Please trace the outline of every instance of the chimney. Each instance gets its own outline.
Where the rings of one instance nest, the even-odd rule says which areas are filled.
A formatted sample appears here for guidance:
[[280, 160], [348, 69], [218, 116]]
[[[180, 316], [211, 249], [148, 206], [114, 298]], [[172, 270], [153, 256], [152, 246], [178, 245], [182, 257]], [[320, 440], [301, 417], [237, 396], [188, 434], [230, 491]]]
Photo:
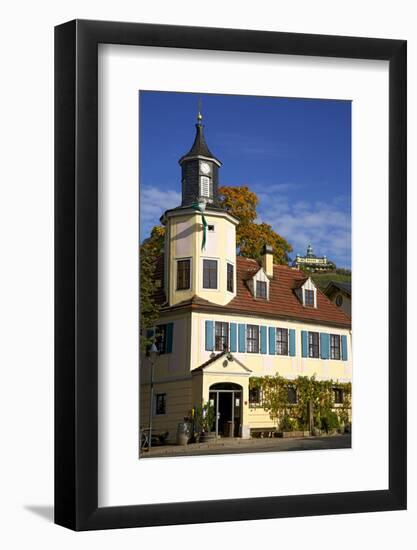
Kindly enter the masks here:
[[273, 251], [272, 246], [268, 245], [264, 245], [263, 249], [262, 250], [262, 267], [269, 278], [273, 278]]

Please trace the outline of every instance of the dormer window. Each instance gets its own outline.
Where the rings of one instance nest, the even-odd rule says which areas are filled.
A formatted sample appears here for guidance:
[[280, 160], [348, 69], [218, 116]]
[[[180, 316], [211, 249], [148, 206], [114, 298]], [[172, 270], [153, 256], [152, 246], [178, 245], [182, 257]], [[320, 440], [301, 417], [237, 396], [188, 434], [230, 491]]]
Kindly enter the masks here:
[[314, 283], [310, 277], [295, 281], [293, 288], [296, 295], [304, 307], [315, 308], [317, 307], [317, 291], [316, 287]]
[[257, 272], [249, 277], [246, 281], [252, 295], [255, 299], [269, 300], [270, 281], [265, 272], [263, 268], [259, 268]]
[[266, 281], [261, 281], [257, 280], [256, 283], [256, 298], [267, 299], [267, 285]]

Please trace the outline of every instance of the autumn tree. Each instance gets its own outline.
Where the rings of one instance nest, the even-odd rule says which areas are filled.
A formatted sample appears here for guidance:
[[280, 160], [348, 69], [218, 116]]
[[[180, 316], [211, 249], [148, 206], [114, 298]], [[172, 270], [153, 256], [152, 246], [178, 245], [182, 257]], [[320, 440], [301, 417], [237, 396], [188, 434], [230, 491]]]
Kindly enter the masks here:
[[141, 340], [141, 346], [143, 350], [151, 343], [147, 337], [147, 329], [154, 326], [159, 316], [159, 306], [155, 303], [154, 296], [158, 288], [158, 283], [155, 278], [155, 271], [158, 258], [163, 253], [165, 228], [161, 226], [155, 226], [152, 230], [150, 236], [143, 241], [140, 247], [140, 325], [142, 337]]
[[274, 231], [270, 225], [266, 223], [257, 223], [257, 208], [259, 201], [257, 195], [246, 186], [229, 187], [225, 186], [219, 188], [220, 200], [220, 206], [229, 212], [239, 220], [239, 224], [236, 229], [236, 242], [238, 253], [242, 256], [255, 259], [261, 261], [262, 249], [265, 244], [272, 246], [274, 254], [274, 262], [278, 264], [287, 264], [289, 259], [288, 254], [292, 251], [292, 247], [284, 238]]

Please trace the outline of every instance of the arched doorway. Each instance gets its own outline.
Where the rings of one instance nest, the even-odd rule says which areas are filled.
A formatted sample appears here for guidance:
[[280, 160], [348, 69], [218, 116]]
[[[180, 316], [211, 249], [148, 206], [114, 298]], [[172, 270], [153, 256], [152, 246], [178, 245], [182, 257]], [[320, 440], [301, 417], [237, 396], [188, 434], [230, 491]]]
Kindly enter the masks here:
[[215, 412], [215, 422], [213, 428], [217, 436], [226, 437], [241, 437], [242, 405], [242, 387], [234, 383], [222, 383], [212, 384], [209, 389], [209, 398], [210, 404], [214, 406]]

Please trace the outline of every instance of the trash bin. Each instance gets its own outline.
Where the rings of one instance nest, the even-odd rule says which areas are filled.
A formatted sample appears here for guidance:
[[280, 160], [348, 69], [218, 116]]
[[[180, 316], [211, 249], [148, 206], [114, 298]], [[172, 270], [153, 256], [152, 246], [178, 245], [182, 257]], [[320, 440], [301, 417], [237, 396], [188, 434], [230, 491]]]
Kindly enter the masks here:
[[234, 423], [231, 421], [227, 421], [226, 430], [226, 437], [234, 437]]
[[192, 432], [192, 424], [189, 422], [182, 422], [178, 424], [177, 431], [177, 444], [180, 445], [187, 445], [190, 438], [191, 438]]

